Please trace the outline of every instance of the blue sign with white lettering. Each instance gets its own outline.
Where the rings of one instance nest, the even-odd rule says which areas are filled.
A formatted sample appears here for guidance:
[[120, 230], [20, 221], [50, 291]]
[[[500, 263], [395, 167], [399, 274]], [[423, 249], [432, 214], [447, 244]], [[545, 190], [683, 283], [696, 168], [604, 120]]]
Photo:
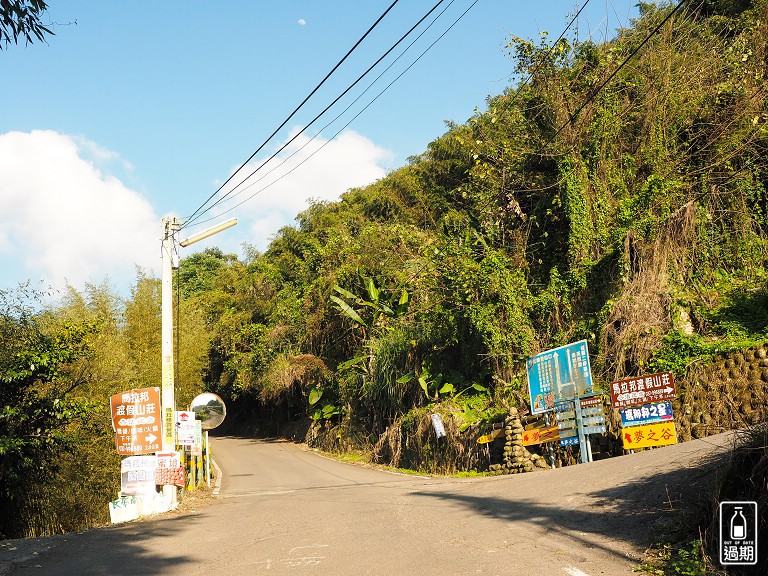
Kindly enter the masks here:
[[622, 427], [627, 427], [657, 423], [671, 421], [673, 418], [673, 412], [671, 402], [665, 401], [666, 402], [652, 403], [634, 407], [622, 408], [619, 410], [622, 422]]
[[572, 399], [578, 394], [585, 395], [593, 392], [593, 385], [587, 343], [586, 339], [578, 342], [543, 352], [531, 357], [527, 361], [527, 375], [532, 413], [539, 414], [553, 410], [557, 401]]
[[577, 445], [579, 444], [579, 440], [578, 436], [574, 436], [574, 437], [565, 438], [561, 438], [560, 441], [560, 445], [563, 446], [570, 446]]

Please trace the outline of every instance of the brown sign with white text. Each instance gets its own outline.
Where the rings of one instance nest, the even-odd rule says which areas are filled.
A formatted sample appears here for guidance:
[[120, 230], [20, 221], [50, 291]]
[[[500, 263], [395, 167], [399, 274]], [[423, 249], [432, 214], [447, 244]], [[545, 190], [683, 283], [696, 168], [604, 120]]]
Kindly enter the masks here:
[[110, 400], [112, 420], [116, 435], [116, 447], [119, 454], [127, 456], [153, 453], [161, 449], [160, 388], [131, 389], [132, 390], [113, 395]]
[[610, 389], [612, 408], [619, 408], [652, 403], [675, 398], [676, 392], [672, 373], [664, 372], [647, 376], [637, 377], [611, 382]]

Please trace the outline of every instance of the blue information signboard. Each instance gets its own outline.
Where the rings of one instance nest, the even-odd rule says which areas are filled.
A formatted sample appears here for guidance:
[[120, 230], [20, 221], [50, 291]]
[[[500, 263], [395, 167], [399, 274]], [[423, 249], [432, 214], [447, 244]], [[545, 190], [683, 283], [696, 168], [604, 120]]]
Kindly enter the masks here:
[[557, 401], [569, 399], [573, 399], [576, 395], [592, 394], [593, 386], [586, 339], [578, 342], [543, 352], [531, 357], [527, 361], [527, 375], [532, 413], [539, 414], [553, 410]]
[[673, 410], [670, 401], [654, 403], [634, 407], [623, 408], [619, 409], [622, 421], [622, 427], [628, 427], [670, 421], [673, 419]]

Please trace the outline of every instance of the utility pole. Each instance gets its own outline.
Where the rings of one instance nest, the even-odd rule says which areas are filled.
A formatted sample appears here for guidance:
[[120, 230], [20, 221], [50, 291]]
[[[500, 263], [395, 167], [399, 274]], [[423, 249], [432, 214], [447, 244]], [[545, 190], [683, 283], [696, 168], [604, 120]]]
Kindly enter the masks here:
[[[177, 241], [176, 236], [181, 227], [181, 222], [176, 217], [165, 217], [162, 221], [163, 229], [162, 252], [162, 281], [161, 304], [162, 338], [162, 424], [163, 438], [162, 447], [163, 451], [175, 451], [175, 396], [173, 338], [173, 305], [172, 272], [174, 268], [178, 266]], [[186, 247], [198, 241], [202, 240], [237, 224], [237, 219], [233, 218], [203, 231], [178, 243], [182, 247]]]
[[[173, 292], [172, 277], [173, 269], [178, 267], [177, 235], [182, 225], [177, 217], [165, 217], [162, 221], [163, 232], [162, 247], [161, 308], [162, 338], [162, 378], [161, 400], [162, 412], [162, 451], [167, 452], [174, 452], [176, 447], [175, 436], [175, 388], [174, 375]], [[233, 218], [190, 237], [178, 243], [179, 246], [185, 247], [237, 224], [237, 219]], [[164, 496], [171, 503], [176, 503], [176, 491], [174, 486], [167, 485], [163, 487]]]
[[162, 252], [161, 314], [162, 330], [162, 393], [161, 397], [162, 411], [162, 448], [164, 452], [175, 451], [175, 420], [174, 416], [175, 406], [174, 360], [173, 347], [173, 307], [172, 272], [178, 257], [176, 251], [176, 236], [181, 224], [176, 217], [165, 217], [162, 221], [163, 229]]

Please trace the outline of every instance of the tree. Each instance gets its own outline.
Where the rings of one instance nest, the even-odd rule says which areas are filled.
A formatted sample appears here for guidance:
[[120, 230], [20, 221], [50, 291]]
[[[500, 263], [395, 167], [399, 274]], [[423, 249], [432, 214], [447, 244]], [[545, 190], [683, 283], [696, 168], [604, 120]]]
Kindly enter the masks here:
[[89, 337], [97, 328], [90, 322], [64, 322], [57, 326], [51, 326], [45, 313], [36, 311], [40, 295], [22, 288], [15, 292], [0, 291], [0, 507], [5, 512], [0, 520], [0, 533], [13, 534], [15, 530], [25, 530], [35, 513], [30, 513], [28, 495], [30, 488], [50, 479], [56, 473], [58, 456], [72, 444], [69, 425], [92, 410], [88, 401], [71, 395], [78, 382], [67, 377], [67, 366], [89, 353]]
[[36, 40], [45, 41], [45, 34], [56, 35], [53, 31], [43, 25], [40, 19], [42, 15], [47, 9], [47, 3], [42, 0], [0, 0], [0, 51], [12, 42], [17, 45], [20, 39], [24, 39], [27, 45]]

